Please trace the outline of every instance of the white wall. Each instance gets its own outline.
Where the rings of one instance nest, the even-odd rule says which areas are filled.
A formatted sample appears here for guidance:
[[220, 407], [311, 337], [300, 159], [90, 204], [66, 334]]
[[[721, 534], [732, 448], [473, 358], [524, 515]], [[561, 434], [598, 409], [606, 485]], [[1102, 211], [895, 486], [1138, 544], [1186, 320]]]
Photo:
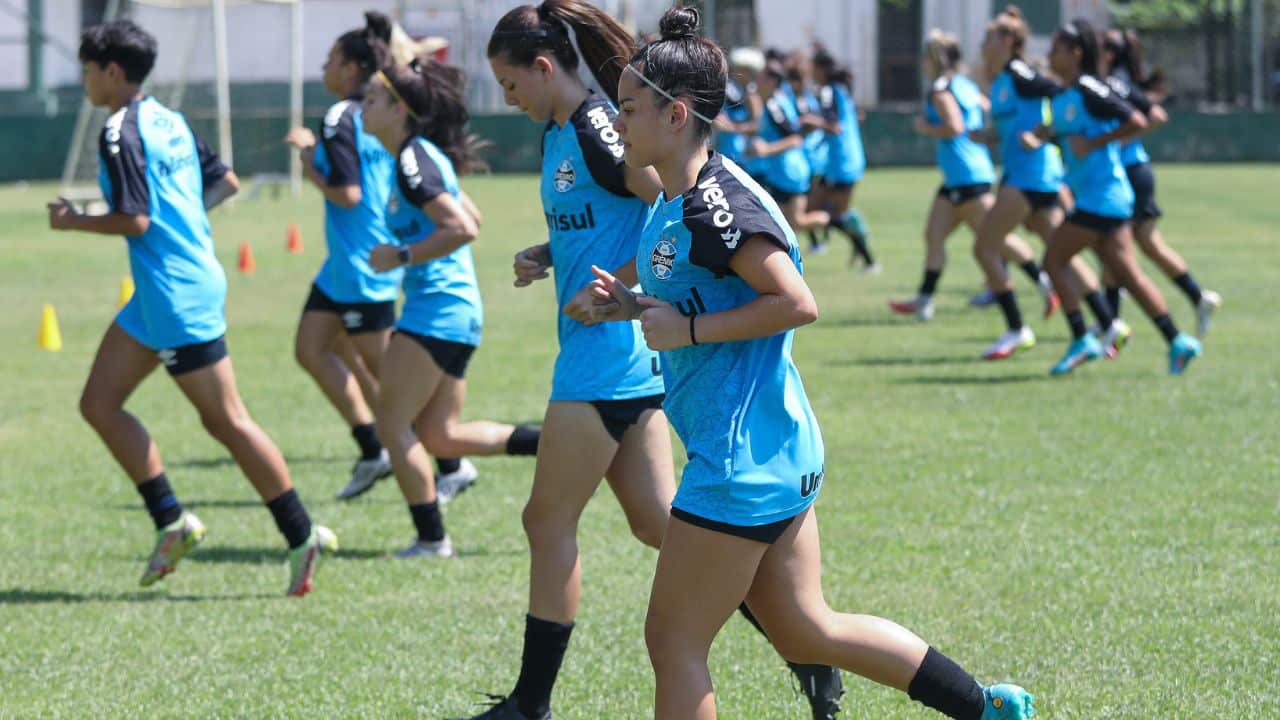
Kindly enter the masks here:
[[766, 47], [776, 47], [782, 50], [806, 48], [815, 40], [824, 44], [840, 62], [848, 64], [854, 72], [856, 99], [860, 105], [871, 103], [878, 97], [878, 77], [877, 66], [878, 42], [877, 4], [875, 0], [757, 0], [757, 17], [762, 44]]

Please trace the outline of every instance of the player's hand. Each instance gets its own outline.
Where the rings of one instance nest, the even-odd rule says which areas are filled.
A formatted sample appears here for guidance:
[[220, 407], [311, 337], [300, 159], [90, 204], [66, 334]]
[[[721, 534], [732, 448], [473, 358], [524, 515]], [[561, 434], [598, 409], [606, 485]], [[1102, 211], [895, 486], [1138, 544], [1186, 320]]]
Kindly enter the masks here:
[[610, 273], [594, 265], [590, 268], [597, 278], [585, 288], [590, 293], [592, 313], [595, 322], [620, 321], [628, 321], [638, 318], [641, 308], [637, 301], [639, 297]]
[[75, 221], [82, 214], [65, 198], [59, 197], [57, 202], [47, 204], [49, 224], [50, 228], [56, 230], [66, 230], [73, 229]]
[[1082, 158], [1093, 152], [1096, 148], [1094, 143], [1090, 140], [1081, 135], [1072, 135], [1067, 138], [1067, 142], [1073, 155], [1078, 158]]
[[535, 245], [520, 251], [514, 255], [513, 269], [515, 276], [514, 287], [527, 287], [537, 280], [549, 277], [550, 258], [548, 258], [545, 245]]
[[400, 255], [400, 246], [387, 243], [380, 243], [372, 248], [369, 258], [370, 265], [376, 272], [387, 272], [401, 266]]
[[1019, 143], [1023, 149], [1030, 151], [1034, 151], [1040, 148], [1044, 144], [1039, 136], [1033, 131], [1026, 131], [1019, 134]]
[[286, 135], [284, 141], [288, 144], [300, 150], [312, 149], [316, 144], [316, 138], [314, 134], [310, 129], [303, 127], [294, 127]]
[[759, 157], [764, 155], [768, 148], [768, 143], [761, 138], [756, 137], [751, 140], [746, 149], [746, 155], [750, 157]]
[[651, 296], [643, 295], [636, 298], [637, 303], [641, 306], [640, 321], [641, 327], [647, 346], [654, 351], [671, 350], [691, 344], [689, 320], [678, 312], [671, 304]]
[[597, 317], [597, 309], [591, 284], [580, 289], [565, 306], [562, 311], [568, 317], [583, 324], [589, 326], [603, 322], [608, 319]]
[[913, 129], [917, 134], [927, 135], [931, 134], [932, 127], [923, 116], [916, 116], [913, 122]]

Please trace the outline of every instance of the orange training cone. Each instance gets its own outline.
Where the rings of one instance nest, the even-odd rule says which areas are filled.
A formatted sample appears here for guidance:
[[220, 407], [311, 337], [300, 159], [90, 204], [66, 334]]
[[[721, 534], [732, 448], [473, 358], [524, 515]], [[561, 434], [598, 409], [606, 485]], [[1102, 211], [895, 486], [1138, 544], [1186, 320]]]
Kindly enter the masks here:
[[43, 308], [37, 342], [39, 347], [46, 350], [56, 352], [61, 350], [63, 345], [53, 305], [45, 304]]
[[129, 302], [135, 290], [135, 286], [131, 276], [124, 276], [121, 281], [119, 294], [117, 304], [117, 310]]
[[241, 243], [239, 251], [238, 269], [243, 273], [254, 273], [256, 266], [250, 245], [247, 241]]
[[286, 248], [289, 253], [296, 254], [302, 254], [303, 250], [303, 242], [300, 230], [296, 223], [289, 223], [287, 231], [287, 239]]

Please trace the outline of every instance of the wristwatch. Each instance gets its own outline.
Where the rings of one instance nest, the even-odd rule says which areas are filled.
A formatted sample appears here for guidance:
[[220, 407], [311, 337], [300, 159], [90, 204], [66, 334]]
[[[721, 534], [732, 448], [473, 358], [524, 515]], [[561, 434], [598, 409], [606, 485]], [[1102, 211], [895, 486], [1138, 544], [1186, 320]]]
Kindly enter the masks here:
[[410, 248], [408, 246], [399, 248], [398, 253], [398, 257], [401, 265], [409, 265], [412, 261], [412, 253]]

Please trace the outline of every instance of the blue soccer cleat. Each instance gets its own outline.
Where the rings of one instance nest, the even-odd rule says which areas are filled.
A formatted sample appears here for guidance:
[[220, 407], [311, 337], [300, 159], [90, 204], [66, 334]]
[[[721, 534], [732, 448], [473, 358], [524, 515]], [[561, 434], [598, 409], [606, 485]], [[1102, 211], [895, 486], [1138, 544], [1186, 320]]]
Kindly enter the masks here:
[[1095, 337], [1089, 334], [1085, 335], [1074, 340], [1061, 360], [1050, 369], [1051, 375], [1063, 375], [1069, 373], [1081, 364], [1098, 359], [1103, 356], [1104, 352], [1102, 345]]
[[1181, 375], [1188, 364], [1195, 358], [1202, 354], [1202, 346], [1199, 340], [1185, 333], [1179, 333], [1174, 339], [1170, 346], [1169, 355], [1169, 372], [1173, 375]]
[[1011, 684], [998, 684], [983, 688], [985, 706], [980, 720], [1024, 720], [1035, 716], [1036, 712], [1032, 704], [1034, 697], [1022, 687]]

